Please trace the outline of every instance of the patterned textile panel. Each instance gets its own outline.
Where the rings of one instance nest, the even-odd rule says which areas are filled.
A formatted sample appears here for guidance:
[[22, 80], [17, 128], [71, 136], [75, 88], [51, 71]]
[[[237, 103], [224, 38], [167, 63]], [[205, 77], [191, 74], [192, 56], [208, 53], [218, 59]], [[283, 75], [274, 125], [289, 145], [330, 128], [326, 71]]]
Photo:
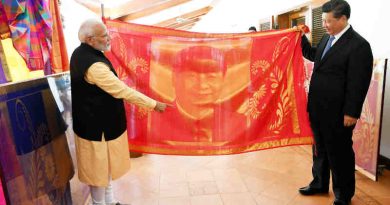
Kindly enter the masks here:
[[309, 126], [306, 108], [305, 75], [300, 45], [300, 33], [295, 30], [286, 30], [250, 33], [220, 34], [198, 33], [105, 20], [112, 40], [111, 51], [106, 53], [116, 69], [119, 77], [130, 86], [155, 99], [171, 104], [164, 113], [150, 112], [126, 103], [130, 149], [141, 152], [164, 154], [191, 155], [207, 155], [232, 154], [286, 146], [312, 143], [312, 134]]
[[1, 0], [3, 7], [2, 19], [1, 17], [0, 22], [3, 25], [5, 20], [9, 28], [14, 47], [24, 59], [27, 63], [27, 67], [31, 70], [45, 70], [45, 74], [47, 75], [52, 73], [50, 59], [52, 31], [52, 21], [49, 9], [49, 0]]
[[69, 181], [74, 174], [73, 167], [65, 134], [66, 125], [57, 106], [50, 90], [48, 82], [46, 78], [11, 84], [7, 84], [0, 87], [0, 166], [3, 179], [7, 188], [7, 196], [12, 204], [66, 204], [71, 201]]

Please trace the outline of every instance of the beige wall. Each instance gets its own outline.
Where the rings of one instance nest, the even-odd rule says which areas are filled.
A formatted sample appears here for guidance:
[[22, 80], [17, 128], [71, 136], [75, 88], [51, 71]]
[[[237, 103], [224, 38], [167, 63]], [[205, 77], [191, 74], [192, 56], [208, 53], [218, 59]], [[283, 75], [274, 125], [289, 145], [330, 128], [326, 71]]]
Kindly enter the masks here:
[[[389, 36], [390, 32], [390, 28], [389, 24], [390, 14], [389, 10], [390, 6], [390, 1], [386, 0], [370, 0], [369, 3], [367, 1], [353, 0], [349, 0], [352, 9], [350, 22], [354, 29], [356, 30], [370, 42], [373, 52], [375, 58], [390, 58], [390, 40]], [[390, 71], [388, 66], [386, 87], [385, 90], [385, 100], [383, 112], [382, 131], [380, 150], [380, 154], [390, 159]]]

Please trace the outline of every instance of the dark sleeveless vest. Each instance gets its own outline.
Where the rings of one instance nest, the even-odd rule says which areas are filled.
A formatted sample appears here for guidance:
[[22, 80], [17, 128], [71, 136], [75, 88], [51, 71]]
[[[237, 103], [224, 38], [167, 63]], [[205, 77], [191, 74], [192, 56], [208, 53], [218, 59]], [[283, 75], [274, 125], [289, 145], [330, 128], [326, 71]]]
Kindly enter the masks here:
[[97, 141], [101, 141], [103, 132], [106, 140], [107, 141], [115, 139], [121, 135], [126, 129], [126, 119], [124, 105], [122, 99], [116, 99], [98, 87], [87, 82], [84, 78], [85, 74], [92, 64], [99, 62], [105, 63], [115, 75], [117, 75], [110, 61], [105, 57], [103, 53], [84, 43], [77, 47], [71, 56], [70, 65], [71, 82], [72, 104], [73, 130], [80, 137], [88, 140]]

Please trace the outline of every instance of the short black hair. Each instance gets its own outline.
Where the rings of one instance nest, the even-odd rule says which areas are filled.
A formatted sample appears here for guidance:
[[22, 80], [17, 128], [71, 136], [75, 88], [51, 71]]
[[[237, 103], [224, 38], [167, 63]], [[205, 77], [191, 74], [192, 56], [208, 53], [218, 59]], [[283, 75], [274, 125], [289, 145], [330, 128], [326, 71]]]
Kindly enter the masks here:
[[325, 13], [333, 12], [333, 16], [336, 18], [339, 18], [343, 16], [344, 14], [349, 20], [350, 16], [351, 10], [350, 6], [347, 1], [341, 0], [333, 0], [326, 2], [322, 7], [322, 12]]
[[257, 31], [256, 27], [252, 26], [250, 27], [249, 27], [248, 31]]

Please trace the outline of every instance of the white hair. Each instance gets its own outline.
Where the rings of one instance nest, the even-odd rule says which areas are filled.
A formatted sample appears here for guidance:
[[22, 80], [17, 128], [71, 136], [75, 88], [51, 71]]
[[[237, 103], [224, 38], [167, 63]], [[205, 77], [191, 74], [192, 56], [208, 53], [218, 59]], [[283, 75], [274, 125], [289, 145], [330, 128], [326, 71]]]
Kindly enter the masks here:
[[80, 42], [85, 43], [87, 38], [93, 36], [95, 33], [96, 26], [100, 26], [99, 25], [105, 26], [100, 20], [96, 19], [89, 19], [85, 21], [81, 24], [81, 25], [79, 29], [78, 36]]

